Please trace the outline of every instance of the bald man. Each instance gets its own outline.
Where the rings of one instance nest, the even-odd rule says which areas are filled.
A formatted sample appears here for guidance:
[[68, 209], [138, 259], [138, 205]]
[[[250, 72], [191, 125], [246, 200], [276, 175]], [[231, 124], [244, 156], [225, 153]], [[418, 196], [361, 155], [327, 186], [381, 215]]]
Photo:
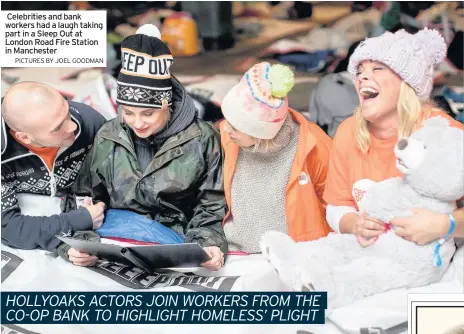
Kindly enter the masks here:
[[61, 243], [54, 235], [70, 235], [74, 232], [95, 229], [101, 226], [103, 219], [104, 205], [100, 203], [93, 205], [89, 203], [73, 211], [63, 213], [59, 206], [57, 214], [40, 216], [22, 214], [25, 209], [24, 201], [19, 200], [29, 194], [34, 194], [34, 206], [38, 207], [46, 205], [45, 197], [58, 201], [69, 193], [86, 155], [92, 146], [95, 135], [105, 121], [99, 113], [87, 105], [65, 100], [58, 91], [51, 87], [37, 82], [22, 82], [11, 87], [6, 93], [2, 101], [1, 144], [1, 211], [1, 242], [14, 248], [29, 249], [39, 248], [52, 251]]

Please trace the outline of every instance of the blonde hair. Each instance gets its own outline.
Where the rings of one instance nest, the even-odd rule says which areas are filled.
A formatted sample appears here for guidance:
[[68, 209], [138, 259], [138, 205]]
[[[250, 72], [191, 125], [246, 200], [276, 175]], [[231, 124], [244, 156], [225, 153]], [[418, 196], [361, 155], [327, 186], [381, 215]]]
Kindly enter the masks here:
[[285, 138], [289, 139], [293, 136], [295, 127], [296, 127], [296, 123], [292, 119], [290, 114], [288, 114], [285, 121], [282, 125], [279, 131], [274, 138], [270, 139], [261, 139], [253, 137], [255, 143], [253, 151], [254, 152], [268, 153], [268, 152], [272, 151], [274, 152], [279, 150], [286, 146], [289, 142], [285, 142]]
[[[397, 104], [398, 124], [398, 138], [408, 137], [418, 127], [419, 127], [424, 119], [428, 118], [432, 110], [435, 109], [431, 103], [423, 103], [420, 101], [413, 88], [403, 81], [402, 80], [400, 87], [399, 99]], [[355, 110], [354, 114], [356, 126], [356, 139], [358, 147], [363, 153], [367, 153], [370, 146], [370, 137], [371, 135], [368, 128], [368, 121], [363, 118], [361, 108], [359, 105]]]
[[[267, 153], [271, 151], [277, 151], [285, 146], [279, 138], [279, 133], [288, 129], [289, 131], [294, 129], [294, 123], [287, 124], [287, 122], [284, 122], [281, 128], [278, 133], [274, 138], [270, 139], [263, 139], [248, 135], [236, 129], [231, 125], [227, 119], [226, 119], [224, 124], [225, 128], [229, 127], [231, 130], [240, 132], [246, 135], [251, 138], [255, 142], [251, 151], [255, 153], [258, 152], [263, 153]], [[286, 117], [291, 117], [290, 115]]]
[[277, 150], [283, 147], [283, 145], [279, 143], [275, 136], [273, 139], [261, 139], [253, 137], [252, 137], [255, 141], [255, 146], [254, 144], [253, 152], [259, 152], [266, 153], [272, 150], [273, 151]]

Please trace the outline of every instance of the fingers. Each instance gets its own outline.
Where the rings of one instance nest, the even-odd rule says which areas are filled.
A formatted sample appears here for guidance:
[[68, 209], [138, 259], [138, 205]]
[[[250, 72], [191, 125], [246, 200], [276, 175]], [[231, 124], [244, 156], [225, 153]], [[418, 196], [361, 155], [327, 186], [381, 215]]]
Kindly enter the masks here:
[[68, 256], [72, 257], [79, 258], [87, 257], [89, 254], [81, 252], [78, 250], [74, 248], [70, 248], [68, 251]]
[[370, 239], [366, 239], [362, 237], [358, 236], [357, 237], [358, 242], [361, 246], [362, 247], [368, 247], [375, 243], [377, 241], [378, 237], [375, 237]]
[[363, 229], [360, 234], [362, 237], [367, 238], [372, 238], [377, 237], [384, 233], [384, 229], [380, 230], [375, 230]]
[[212, 251], [209, 247], [205, 247], [204, 249], [206, 253], [207, 253], [210, 258], [211, 259], [207, 261], [201, 264], [203, 265], [201, 266], [208, 267], [214, 266], [215, 262], [218, 262], [215, 259], [215, 257], [212, 252]]
[[96, 209], [96, 211], [98, 215], [99, 216], [103, 216], [105, 209], [106, 205], [102, 202], [98, 202], [98, 203], [94, 205]]
[[87, 259], [78, 259], [70, 258], [70, 260], [74, 265], [81, 266], [85, 266], [85, 267], [94, 265], [98, 259], [96, 257], [92, 256]]
[[93, 229], [95, 230], [99, 229], [102, 225], [104, 220], [104, 215], [102, 214], [100, 215], [99, 215], [93, 219]]
[[208, 247], [206, 247], [202, 249], [204, 249], [204, 250], [210, 258], [211, 260], [213, 257], [213, 255], [211, 249]]
[[214, 263], [210, 263], [209, 261], [207, 262], [202, 264], [202, 267], [211, 271], [216, 271], [222, 268], [223, 264], [219, 262]]
[[217, 247], [205, 247], [204, 249], [211, 258], [211, 259], [201, 265], [206, 268], [213, 271], [218, 270], [224, 265], [224, 255], [222, 251]]
[[404, 228], [407, 224], [408, 221], [407, 218], [393, 218], [390, 223], [394, 226], [397, 227], [402, 227]]
[[422, 238], [420, 238], [416, 233], [415, 235], [408, 229], [399, 226], [395, 228], [395, 234], [400, 237], [404, 238], [404, 239], [415, 243], [422, 246], [423, 245], [427, 244], [429, 240]]
[[96, 256], [90, 255], [73, 248], [72, 248], [68, 250], [69, 261], [70, 260], [74, 265], [83, 266], [91, 266], [95, 264], [98, 259]]
[[95, 221], [99, 222], [103, 222], [104, 218], [105, 217], [103, 212], [101, 213], [96, 216]]
[[397, 235], [406, 239], [410, 237], [411, 236], [409, 232], [405, 228], [401, 227], [397, 227], [395, 230], [396, 235]]
[[103, 202], [97, 202], [99, 203], [95, 204], [96, 206], [100, 207], [103, 212], [106, 208], [106, 204]]
[[209, 270], [214, 271], [219, 270], [222, 266], [222, 265], [221, 261], [213, 261], [211, 260], [206, 262], [202, 264], [201, 265], [201, 266]]
[[388, 230], [388, 225], [384, 224], [377, 219], [371, 217], [363, 213], [357, 223], [356, 229], [354, 234], [358, 237], [364, 238], [368, 239], [377, 237], [384, 233]]
[[364, 213], [363, 216], [365, 221], [367, 221], [375, 223], [378, 225], [383, 226], [385, 225], [385, 223], [378, 219], [368, 215]]
[[223, 260], [223, 256], [219, 255], [220, 254], [215, 254], [212, 259], [206, 262], [205, 261], [205, 265], [217, 267], [218, 266], [222, 266]]
[[377, 222], [371, 221], [366, 218], [364, 221], [364, 227], [365, 229], [382, 231], [383, 233], [386, 229], [386, 227], [387, 225], [383, 223], [379, 223]]
[[102, 224], [104, 220], [105, 215], [104, 214], [106, 206], [104, 202], [98, 202], [97, 204], [90, 206], [92, 207], [87, 207], [92, 217], [93, 225], [93, 229], [95, 230], [101, 227]]

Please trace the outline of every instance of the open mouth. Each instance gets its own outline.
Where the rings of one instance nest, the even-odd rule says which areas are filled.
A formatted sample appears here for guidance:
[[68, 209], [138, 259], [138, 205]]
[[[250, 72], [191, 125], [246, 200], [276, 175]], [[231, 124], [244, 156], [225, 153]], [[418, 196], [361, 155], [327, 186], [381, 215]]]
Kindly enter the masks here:
[[360, 90], [361, 95], [363, 98], [363, 102], [370, 101], [371, 101], [376, 98], [379, 94], [379, 91], [371, 87], [362, 87]]

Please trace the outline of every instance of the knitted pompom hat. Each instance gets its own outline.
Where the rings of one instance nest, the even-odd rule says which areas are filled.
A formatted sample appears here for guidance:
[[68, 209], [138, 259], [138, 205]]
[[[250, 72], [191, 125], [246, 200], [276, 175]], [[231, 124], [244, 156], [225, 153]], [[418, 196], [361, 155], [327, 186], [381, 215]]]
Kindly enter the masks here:
[[400, 30], [395, 33], [386, 32], [380, 36], [366, 39], [356, 48], [349, 61], [348, 72], [355, 77], [359, 66], [362, 61], [371, 60], [384, 63], [414, 89], [420, 100], [427, 100], [430, 96], [433, 86], [433, 73], [434, 67], [438, 64], [446, 57], [447, 47], [444, 39], [437, 30], [430, 30], [426, 28], [414, 34], [409, 34], [404, 30]]
[[283, 124], [288, 114], [288, 100], [287, 95], [294, 85], [294, 74], [289, 68], [280, 64], [272, 65], [266, 62], [263, 62], [255, 65], [245, 73], [240, 82], [229, 91], [224, 98], [221, 106], [223, 114], [227, 121], [236, 129], [250, 136], [261, 139], [272, 139], [276, 136]]
[[151, 24], [145, 24], [138, 29], [135, 35], [128, 36], [122, 41], [121, 48], [121, 57], [122, 67], [118, 76], [117, 85], [117, 101], [119, 104], [138, 107], [145, 107], [162, 108], [163, 99], [171, 106], [172, 101], [172, 89], [170, 68], [174, 61], [170, 51], [166, 44], [161, 39], [161, 34], [158, 28]]

